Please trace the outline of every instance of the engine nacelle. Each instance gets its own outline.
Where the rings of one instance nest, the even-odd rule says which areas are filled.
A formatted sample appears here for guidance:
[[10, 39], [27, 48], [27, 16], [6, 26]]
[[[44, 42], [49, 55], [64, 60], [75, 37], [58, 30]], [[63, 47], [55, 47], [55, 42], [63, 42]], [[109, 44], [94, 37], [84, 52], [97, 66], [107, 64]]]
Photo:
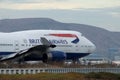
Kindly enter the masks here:
[[51, 52], [43, 54], [43, 62], [54, 61], [64, 61], [65, 60], [67, 56], [65, 55], [67, 54], [61, 51], [51, 51]]

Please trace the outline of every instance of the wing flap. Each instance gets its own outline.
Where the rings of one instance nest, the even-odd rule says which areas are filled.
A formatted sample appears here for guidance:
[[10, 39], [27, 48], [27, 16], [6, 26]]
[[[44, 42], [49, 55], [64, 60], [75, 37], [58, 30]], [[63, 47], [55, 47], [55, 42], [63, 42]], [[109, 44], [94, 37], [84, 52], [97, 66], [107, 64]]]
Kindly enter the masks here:
[[0, 61], [4, 61], [12, 59], [20, 56], [26, 53], [27, 53], [28, 49], [27, 49], [25, 50], [24, 50], [14, 53], [11, 54], [3, 57], [0, 59]]

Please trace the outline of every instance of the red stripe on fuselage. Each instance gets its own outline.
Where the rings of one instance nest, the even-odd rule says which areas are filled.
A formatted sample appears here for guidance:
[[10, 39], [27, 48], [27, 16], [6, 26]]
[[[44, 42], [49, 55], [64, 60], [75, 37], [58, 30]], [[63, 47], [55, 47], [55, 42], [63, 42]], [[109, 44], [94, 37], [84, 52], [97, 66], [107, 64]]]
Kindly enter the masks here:
[[60, 37], [78, 37], [76, 35], [72, 34], [51, 34], [49, 35]]

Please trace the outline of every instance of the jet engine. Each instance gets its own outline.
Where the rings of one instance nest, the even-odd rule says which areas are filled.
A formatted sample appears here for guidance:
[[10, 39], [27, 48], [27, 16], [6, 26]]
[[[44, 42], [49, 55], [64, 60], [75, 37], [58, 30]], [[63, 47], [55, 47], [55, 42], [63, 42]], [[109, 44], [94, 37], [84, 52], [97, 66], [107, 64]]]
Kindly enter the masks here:
[[42, 58], [43, 62], [54, 61], [64, 61], [65, 60], [67, 56], [65, 55], [67, 54], [61, 51], [51, 51], [51, 52], [43, 54], [43, 58], [42, 56], [43, 60]]

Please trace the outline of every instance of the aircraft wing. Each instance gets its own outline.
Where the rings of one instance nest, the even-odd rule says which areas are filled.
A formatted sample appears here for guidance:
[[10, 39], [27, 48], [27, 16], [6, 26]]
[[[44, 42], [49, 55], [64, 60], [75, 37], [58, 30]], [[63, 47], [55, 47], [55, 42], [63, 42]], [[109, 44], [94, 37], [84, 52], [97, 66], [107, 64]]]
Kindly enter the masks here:
[[0, 58], [0, 61], [4, 61], [8, 60], [21, 56], [21, 55], [26, 53], [28, 50], [27, 48], [27, 50], [23, 50], [15, 53], [13, 53], [9, 55], [3, 56], [5, 57]]
[[38, 49], [42, 51], [44, 48], [44, 51], [48, 51], [46, 50], [51, 47], [52, 48], [56, 47], [56, 45], [51, 44], [46, 38], [42, 37], [41, 38], [42, 45], [33, 46], [33, 47], [23, 50], [19, 51], [15, 53], [13, 53], [9, 55], [3, 56], [5, 57], [0, 58], [0, 61], [4, 61], [16, 58], [17, 57], [24, 56], [25, 55], [29, 55], [29, 52], [33, 50], [34, 49], [38, 50]]

